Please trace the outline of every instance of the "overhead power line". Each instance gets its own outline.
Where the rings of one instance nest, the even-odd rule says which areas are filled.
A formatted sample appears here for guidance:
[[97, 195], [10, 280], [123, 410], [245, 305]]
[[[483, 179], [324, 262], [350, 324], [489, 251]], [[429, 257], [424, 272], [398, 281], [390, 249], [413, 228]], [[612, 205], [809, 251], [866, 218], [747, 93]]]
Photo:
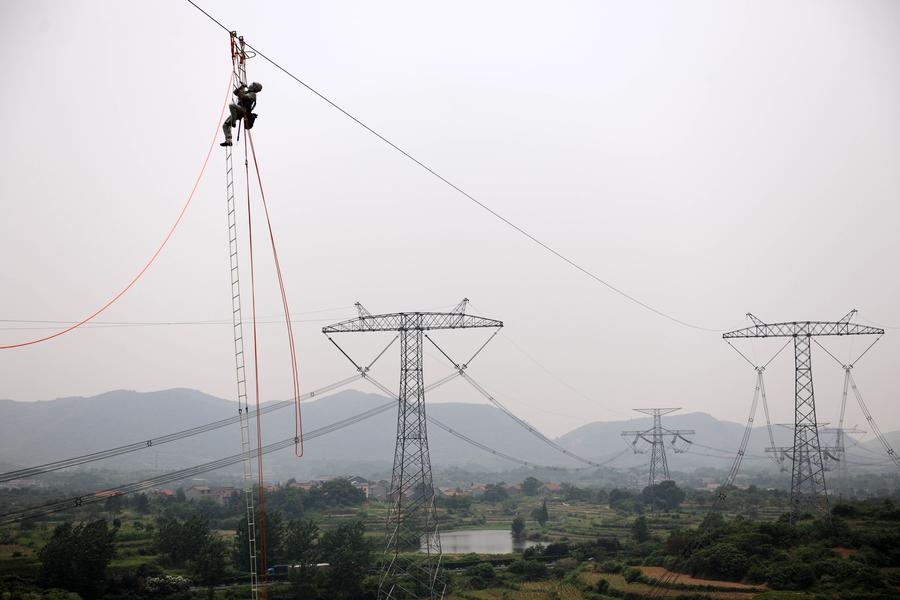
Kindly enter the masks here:
[[[155, 477], [73, 497], [15, 511], [0, 515], [0, 526], [5, 526], [25, 520], [37, 518], [105, 501], [109, 498], [143, 491], [227, 467], [241, 462], [246, 455], [241, 453], [164, 474]], [[305, 433], [303, 441], [309, 441], [334, 432], [388, 411], [396, 406], [396, 398], [358, 414]], [[429, 421], [467, 443], [486, 452], [513, 462], [536, 468], [571, 471], [583, 470], [583, 468], [552, 467], [537, 465], [498, 451], [469, 437], [430, 417]], [[297, 439], [293, 437], [266, 445], [261, 449], [264, 455], [294, 446]], [[606, 465], [621, 457], [628, 449], [616, 454], [598, 465]], [[273, 410], [291, 405], [293, 401], [287, 401], [265, 408]], [[252, 458], [256, 458], [257, 450], [251, 450]], [[455, 374], [441, 381], [452, 379]]]
[[[238, 423], [242, 417], [237, 415], [176, 432], [79, 456], [71, 457], [34, 466], [0, 473], [0, 482], [33, 477], [43, 474], [111, 458], [191, 437]], [[359, 376], [355, 375], [305, 394], [300, 398], [304, 400], [314, 398], [355, 381]], [[294, 406], [295, 401], [292, 399], [265, 405], [260, 409], [259, 414], [264, 414], [285, 408]], [[248, 418], [257, 418], [257, 411], [249, 411]]]
[[[155, 321], [106, 321], [94, 320], [84, 325], [85, 328], [121, 327], [172, 326], [221, 325], [232, 325], [232, 319], [226, 319], [191, 320]], [[34, 325], [76, 325], [77, 321], [37, 319], [0, 319], [0, 323], [5, 323], [27, 325], [22, 327], [0, 327], [0, 331], [9, 330], [30, 330], [54, 329], [58, 327], [40, 327]], [[285, 324], [284, 315], [270, 315], [258, 318], [257, 324]], [[297, 312], [291, 316], [317, 314], [329, 312], [343, 311], [353, 306]], [[292, 318], [291, 323], [320, 322], [331, 321], [333, 318]]]
[[[691, 323], [674, 316], [643, 301], [607, 281], [579, 263], [565, 255], [473, 196], [421, 160], [411, 154], [303, 80], [251, 44], [245, 45], [266, 61], [361, 127], [449, 187], [540, 247], [588, 277], [631, 302], [664, 318], [691, 329], [712, 332], [722, 332], [722, 329], [709, 328]], [[234, 31], [191, 0], [186, 1], [226, 32]]]
[[[159, 321], [157, 322], [103, 323], [88, 323], [82, 326], [83, 329], [100, 329], [159, 326], [207, 326], [211, 325], [218, 326], [231, 325], [224, 321], [195, 321], [165, 322]], [[58, 329], [58, 327], [0, 327], [0, 331], [20, 331], [53, 330]], [[289, 322], [293, 324], [304, 323], [318, 323], [331, 321], [334, 319], [317, 318], [319, 319], [291, 319]], [[287, 322], [283, 319], [278, 320], [267, 320], [257, 321], [257, 325], [270, 324], [278, 324], [283, 325]]]
[[[0, 515], [0, 526], [4, 526], [25, 520], [36, 518], [104, 501], [109, 498], [138, 492], [176, 481], [223, 468], [243, 461], [246, 455], [242, 452], [238, 454], [164, 474], [156, 477], [103, 490], [14, 511]], [[391, 401], [364, 412], [308, 432], [304, 434], [304, 440], [308, 441], [352, 425], [382, 413], [394, 407], [396, 402]], [[296, 438], [292, 437], [263, 446], [261, 450], [251, 449], [252, 458], [256, 458], [258, 452], [266, 454], [295, 446]]]
[[[580, 459], [590, 465], [585, 467], [568, 467], [541, 465], [510, 455], [479, 442], [431, 416], [427, 414], [426, 419], [431, 423], [461, 440], [490, 454], [528, 467], [564, 471], [582, 471], [607, 465], [623, 455], [628, 449], [623, 452], [619, 452], [603, 462], [593, 462]], [[387, 387], [369, 375], [364, 378], [388, 396], [400, 400]], [[460, 376], [460, 373], [453, 373], [431, 385], [431, 388]], [[571, 453], [562, 449], [554, 447], [568, 456], [574, 457]], [[546, 442], [547, 438], [539, 436], [541, 440]], [[532, 430], [533, 435], [537, 430]]]
[[[592, 467], [601, 467], [608, 463], [600, 463], [583, 458], [563, 448], [545, 436], [536, 429], [507, 409], [470, 379], [461, 369], [460, 371], [449, 376], [445, 380], [461, 376], [481, 392], [499, 409], [534, 436], [555, 450], [567, 456]], [[436, 421], [432, 417], [426, 416], [428, 420], [444, 430], [493, 454], [529, 466], [538, 466], [502, 453], [482, 444], [476, 442], [465, 436], [459, 435], [448, 426]], [[369, 375], [365, 379], [386, 394], [393, 396], [389, 389]]]
[[[494, 449], [467, 436], [431, 416], [427, 416], [427, 421], [463, 441], [486, 452], [509, 461], [514, 462], [530, 468], [560, 471], [582, 471], [594, 468], [590, 466], [580, 467], [568, 467], [541, 465], [515, 457]], [[630, 450], [628, 447], [598, 465], [606, 465], [612, 462]]]

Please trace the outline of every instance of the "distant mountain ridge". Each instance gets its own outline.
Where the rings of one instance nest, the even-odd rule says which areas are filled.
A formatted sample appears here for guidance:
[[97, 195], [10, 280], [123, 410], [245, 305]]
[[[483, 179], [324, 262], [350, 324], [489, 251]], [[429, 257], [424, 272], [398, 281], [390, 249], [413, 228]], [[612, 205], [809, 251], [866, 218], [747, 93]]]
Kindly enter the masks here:
[[[71, 397], [39, 402], [0, 401], [0, 470], [29, 466], [153, 438], [236, 415], [236, 403], [190, 389], [173, 389], [151, 392], [117, 390], [90, 397]], [[329, 435], [307, 441], [305, 458], [298, 460], [288, 451], [266, 457], [266, 470], [277, 478], [326, 476], [347, 473], [389, 476], [394, 447], [396, 411], [392, 409]], [[484, 404], [436, 403], [428, 405], [428, 414], [475, 440], [507, 454], [539, 465], [583, 466], [542, 443], [493, 406]], [[240, 435], [237, 424], [214, 431], [81, 467], [91, 469], [169, 471], [239, 453]], [[724, 421], [700, 412], [668, 415], [664, 424], [671, 429], [696, 429], [695, 442], [689, 453], [669, 453], [670, 469], [685, 471], [704, 466], [729, 467], [745, 425]], [[620, 431], [650, 428], [650, 417], [620, 421], [587, 423], [556, 439], [560, 445], [575, 453], [595, 461], [604, 461], [628, 447]], [[303, 424], [307, 431], [350, 417], [389, 401], [385, 396], [346, 389], [303, 404]], [[516, 464], [491, 455], [433, 426], [428, 429], [432, 462], [436, 466], [458, 466], [474, 471], [516, 468]], [[292, 438], [295, 430], [290, 408], [263, 415], [264, 443]], [[768, 435], [758, 427], [753, 433], [744, 468], [772, 468], [771, 462], [764, 458]], [[627, 467], [645, 465], [649, 457], [628, 452], [612, 462], [610, 466]], [[790, 445], [790, 432], [778, 427], [776, 445]], [[864, 445], [879, 451], [876, 440]], [[888, 435], [900, 441], [900, 432]]]

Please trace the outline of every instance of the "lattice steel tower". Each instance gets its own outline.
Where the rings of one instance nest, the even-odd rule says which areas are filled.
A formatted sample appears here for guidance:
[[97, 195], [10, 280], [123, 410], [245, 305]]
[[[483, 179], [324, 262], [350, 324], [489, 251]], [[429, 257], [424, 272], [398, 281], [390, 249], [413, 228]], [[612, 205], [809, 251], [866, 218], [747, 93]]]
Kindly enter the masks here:
[[651, 445], [651, 457], [648, 484], [652, 486], [661, 482], [670, 480], [665, 447], [665, 436], [671, 436], [672, 449], [677, 452], [676, 443], [679, 439], [691, 443], [685, 436], [694, 434], [695, 430], [671, 430], [662, 426], [661, 416], [680, 410], [680, 408], [649, 408], [645, 409], [632, 409], [638, 412], [649, 415], [653, 417], [653, 427], [643, 431], [623, 431], [621, 435], [625, 437], [634, 437], [632, 444], [635, 453], [640, 453], [637, 447], [638, 441], [645, 441]]
[[389, 498], [391, 505], [387, 521], [386, 542], [386, 563], [382, 573], [378, 595], [379, 599], [427, 598], [433, 600], [443, 598], [446, 586], [440, 575], [441, 547], [437, 527], [430, 458], [427, 437], [423, 369], [423, 333], [428, 330], [503, 327], [501, 321], [465, 314], [465, 299], [451, 312], [406, 312], [372, 315], [358, 304], [359, 317], [325, 327], [322, 333], [397, 331], [400, 339], [401, 370], [396, 444]]
[[791, 490], [791, 513], [792, 519], [809, 512], [827, 515], [828, 507], [824, 462], [816, 417], [811, 358], [811, 346], [816, 336], [873, 335], [883, 335], [884, 329], [850, 323], [857, 311], [853, 310], [836, 322], [802, 321], [766, 324], [751, 314], [746, 315], [753, 321], [753, 326], [722, 334], [724, 339], [747, 338], [792, 337], [794, 342], [795, 366], [795, 402], [794, 443], [791, 449], [793, 456]]

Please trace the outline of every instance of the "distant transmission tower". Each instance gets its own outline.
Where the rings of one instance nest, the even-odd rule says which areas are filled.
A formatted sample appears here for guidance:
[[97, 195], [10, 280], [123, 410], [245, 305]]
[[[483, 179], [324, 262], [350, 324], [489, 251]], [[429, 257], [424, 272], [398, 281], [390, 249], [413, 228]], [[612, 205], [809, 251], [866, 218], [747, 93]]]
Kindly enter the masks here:
[[621, 435], [625, 437], [633, 437], [632, 446], [635, 453], [644, 453], [638, 447], [638, 442], [643, 441], [649, 443], [651, 447], [650, 469], [648, 482], [651, 486], [670, 479], [665, 447], [665, 437], [671, 437], [670, 443], [674, 452], [680, 452], [676, 445], [677, 440], [682, 440], [691, 443], [685, 436], [695, 434], [695, 430], [670, 430], [662, 426], [662, 416], [680, 410], [680, 408], [649, 408], [633, 410], [653, 417], [653, 427], [643, 431], [623, 431]]
[[[437, 525], [431, 467], [427, 436], [423, 368], [423, 334], [426, 330], [503, 327], [502, 321], [464, 314], [467, 300], [463, 300], [452, 312], [410, 312], [372, 315], [358, 303], [359, 317], [325, 327], [323, 331], [345, 356], [353, 362], [347, 354], [328, 334], [348, 332], [397, 332], [400, 339], [401, 371], [396, 444], [389, 498], [391, 504], [387, 521], [386, 542], [386, 563], [382, 572], [378, 595], [379, 600], [417, 598], [436, 600], [443, 598], [446, 586], [440, 575], [441, 547]], [[364, 375], [366, 370], [355, 363], [358, 371]]]
[[824, 458], [820, 444], [814, 397], [811, 357], [811, 345], [815, 336], [883, 335], [884, 329], [850, 323], [857, 311], [853, 310], [837, 322], [801, 321], [767, 324], [748, 313], [753, 326], [722, 334], [724, 339], [782, 337], [793, 338], [795, 354], [795, 399], [794, 444], [790, 449], [792, 457], [791, 514], [793, 520], [807, 512], [827, 515], [828, 507]]

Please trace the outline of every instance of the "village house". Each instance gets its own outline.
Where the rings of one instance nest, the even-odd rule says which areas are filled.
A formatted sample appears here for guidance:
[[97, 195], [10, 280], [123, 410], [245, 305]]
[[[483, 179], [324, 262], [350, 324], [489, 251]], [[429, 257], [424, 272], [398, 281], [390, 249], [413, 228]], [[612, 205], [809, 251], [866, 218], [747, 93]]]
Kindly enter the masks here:
[[205, 498], [213, 499], [212, 491], [210, 487], [205, 485], [195, 485], [185, 490], [185, 496], [188, 501], [199, 501]]
[[317, 480], [309, 480], [311, 481], [299, 482], [294, 481], [288, 484], [286, 488], [293, 489], [300, 489], [308, 492], [314, 489], [321, 487], [323, 481]]

